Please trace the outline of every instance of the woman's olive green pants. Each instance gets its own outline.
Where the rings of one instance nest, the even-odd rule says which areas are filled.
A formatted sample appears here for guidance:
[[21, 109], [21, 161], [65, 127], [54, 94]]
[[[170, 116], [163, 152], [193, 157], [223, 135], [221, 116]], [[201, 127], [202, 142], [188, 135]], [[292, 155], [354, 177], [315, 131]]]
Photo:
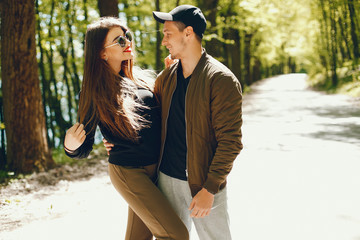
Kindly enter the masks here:
[[189, 234], [185, 226], [171, 206], [168, 201], [153, 182], [153, 179], [156, 178], [156, 165], [152, 165], [143, 167], [128, 167], [120, 166], [109, 163], [109, 167], [108, 167], [110, 178], [115, 188], [122, 196], [129, 205], [128, 216], [128, 222], [125, 240], [151, 240], [153, 236], [157, 239], [162, 239], [185, 240], [189, 239]]

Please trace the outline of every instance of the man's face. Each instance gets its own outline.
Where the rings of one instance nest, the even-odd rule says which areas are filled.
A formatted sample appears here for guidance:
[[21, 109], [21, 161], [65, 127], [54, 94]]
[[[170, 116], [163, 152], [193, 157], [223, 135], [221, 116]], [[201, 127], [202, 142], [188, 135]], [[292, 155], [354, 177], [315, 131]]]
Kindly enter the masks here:
[[186, 46], [185, 39], [185, 31], [181, 32], [180, 31], [173, 21], [165, 21], [163, 31], [164, 37], [163, 35], [162, 45], [166, 47], [168, 49], [172, 59], [181, 59], [182, 53], [183, 53]]

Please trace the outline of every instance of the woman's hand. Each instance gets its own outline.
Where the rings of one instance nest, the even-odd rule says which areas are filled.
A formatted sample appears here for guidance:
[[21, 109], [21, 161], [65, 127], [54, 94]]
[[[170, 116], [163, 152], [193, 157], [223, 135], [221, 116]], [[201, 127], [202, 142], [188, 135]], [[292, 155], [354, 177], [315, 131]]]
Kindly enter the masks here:
[[74, 151], [81, 146], [84, 142], [86, 137], [86, 133], [84, 129], [84, 125], [77, 122], [72, 127], [68, 129], [65, 136], [64, 145], [66, 151], [71, 152], [69, 151]]
[[114, 144], [110, 143], [104, 138], [103, 137], [103, 142], [106, 149], [108, 156], [110, 151], [111, 151], [112, 147], [114, 147]]
[[171, 55], [169, 55], [165, 58], [164, 63], [165, 61], [165, 68], [167, 68], [171, 66], [173, 64], [179, 61], [177, 60], [179, 59], [173, 59], [172, 60]]

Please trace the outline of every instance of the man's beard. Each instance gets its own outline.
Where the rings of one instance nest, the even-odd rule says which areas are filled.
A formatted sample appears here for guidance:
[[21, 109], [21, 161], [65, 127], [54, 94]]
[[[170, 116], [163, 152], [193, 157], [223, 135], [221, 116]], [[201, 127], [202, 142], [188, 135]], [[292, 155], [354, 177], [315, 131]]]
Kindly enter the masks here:
[[[186, 48], [186, 44], [184, 40], [182, 38], [182, 41], [178, 44], [181, 46], [181, 50], [187, 49]], [[180, 55], [177, 53], [170, 53], [171, 57], [171, 59], [179, 59]], [[178, 47], [177, 49], [179, 49]]]

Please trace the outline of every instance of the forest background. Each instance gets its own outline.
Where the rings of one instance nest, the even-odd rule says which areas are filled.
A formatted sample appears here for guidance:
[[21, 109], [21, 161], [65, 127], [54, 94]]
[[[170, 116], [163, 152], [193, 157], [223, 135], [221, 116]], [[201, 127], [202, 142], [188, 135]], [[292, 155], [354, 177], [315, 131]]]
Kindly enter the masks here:
[[358, 0], [169, 0], [61, 0], [0, 0], [1, 18], [0, 141], [0, 179], [21, 173], [30, 173], [34, 171], [45, 171], [59, 163], [58, 157], [66, 131], [76, 120], [79, 93], [82, 79], [84, 58], [83, 53], [84, 39], [87, 25], [101, 16], [118, 16], [134, 33], [137, 53], [136, 62], [140, 67], [160, 72], [164, 67], [163, 60], [169, 52], [161, 44], [161, 25], [153, 20], [152, 11], [169, 11], [180, 4], [192, 4], [201, 8], [207, 20], [208, 25], [203, 41], [203, 45], [209, 53], [230, 68], [238, 78], [245, 92], [250, 91], [253, 83], [261, 79], [280, 74], [303, 72], [308, 74], [310, 86], [330, 92], [340, 92], [360, 97], [360, 55], [359, 51], [360, 23], [359, 16], [360, 4]]

